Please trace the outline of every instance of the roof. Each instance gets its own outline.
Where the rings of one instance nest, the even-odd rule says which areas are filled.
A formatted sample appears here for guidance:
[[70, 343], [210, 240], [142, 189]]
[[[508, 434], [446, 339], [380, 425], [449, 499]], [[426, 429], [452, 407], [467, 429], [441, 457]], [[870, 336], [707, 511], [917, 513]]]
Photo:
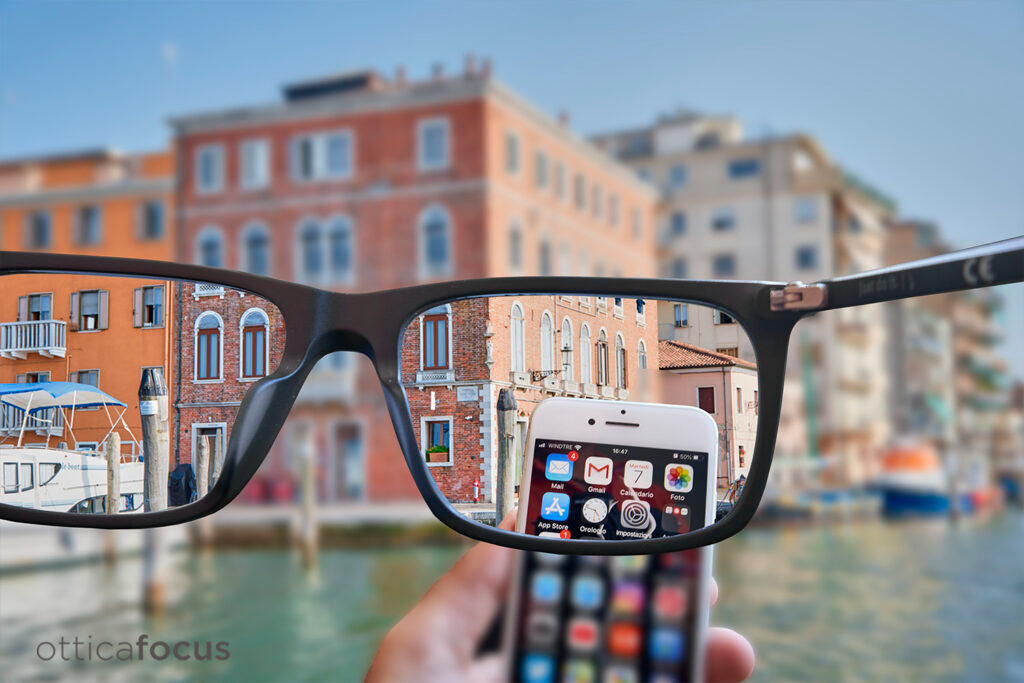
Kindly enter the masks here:
[[756, 364], [742, 359], [693, 345], [673, 340], [664, 340], [659, 342], [659, 369], [663, 370], [714, 367], [736, 367], [746, 369], [756, 370]]
[[58, 382], [12, 383], [0, 384], [0, 402], [23, 410], [27, 409], [31, 413], [50, 408], [84, 408], [106, 406], [126, 407], [127, 405], [93, 386], [79, 383], [58, 381]]

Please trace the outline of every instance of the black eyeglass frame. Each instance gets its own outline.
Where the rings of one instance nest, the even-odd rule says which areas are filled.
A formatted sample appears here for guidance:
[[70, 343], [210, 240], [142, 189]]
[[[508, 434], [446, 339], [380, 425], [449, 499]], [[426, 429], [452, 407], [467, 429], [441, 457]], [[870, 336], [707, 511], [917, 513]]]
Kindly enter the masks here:
[[[365, 354], [374, 364], [398, 440], [415, 483], [433, 515], [454, 530], [476, 540], [532, 551], [598, 555], [644, 554], [678, 551], [719, 542], [740, 531], [754, 515], [767, 482], [780, 415], [788, 344], [793, 328], [802, 317], [820, 311], [1024, 281], [1024, 236], [874, 271], [809, 284], [781, 282], [561, 277], [519, 277], [455, 281], [367, 293], [337, 293], [265, 277], [223, 269], [144, 260], [0, 251], [0, 276], [29, 273], [80, 273], [213, 283], [255, 294], [277, 305], [285, 322], [285, 346], [274, 373], [252, 384], [242, 400], [231, 431], [220, 478], [206, 496], [192, 503], [163, 511], [128, 515], [83, 515], [30, 509], [0, 504], [0, 519], [45, 525], [99, 528], [142, 528], [181, 524], [218, 511], [240, 494], [270, 450], [306, 377], [320, 358], [332, 352], [347, 351]], [[439, 490], [419, 450], [399, 368], [401, 337], [408, 323], [434, 306], [469, 297], [554, 294], [671, 300], [723, 309], [743, 327], [753, 346], [757, 361], [760, 404], [753, 459], [740, 500], [723, 520], [687, 534], [644, 540], [564, 540], [525, 535], [475, 522], [459, 514]]]

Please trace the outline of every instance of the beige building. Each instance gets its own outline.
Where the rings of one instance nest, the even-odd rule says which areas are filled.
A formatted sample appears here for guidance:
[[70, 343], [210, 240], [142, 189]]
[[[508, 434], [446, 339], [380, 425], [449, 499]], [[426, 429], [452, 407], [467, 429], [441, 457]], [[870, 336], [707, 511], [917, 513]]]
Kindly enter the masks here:
[[[734, 117], [705, 117], [688, 111], [661, 118], [648, 127], [597, 136], [596, 142], [662, 191], [658, 214], [659, 262], [662, 276], [721, 279], [815, 280], [884, 266], [885, 228], [895, 209], [893, 202], [843, 171], [811, 136], [797, 134], [762, 140], [745, 140], [741, 124]], [[875, 453], [889, 440], [883, 311], [875, 305], [820, 314], [800, 323], [790, 347], [789, 372], [795, 381], [814, 392], [806, 400], [818, 410], [806, 439], [817, 442], [805, 451], [834, 454], [842, 479], [858, 481], [872, 474]], [[752, 347], [729, 316], [690, 316], [693, 307], [666, 305], [659, 312], [659, 337], [694, 344], [754, 362]], [[812, 384], [804, 383], [800, 375], [807, 366], [814, 368]]]

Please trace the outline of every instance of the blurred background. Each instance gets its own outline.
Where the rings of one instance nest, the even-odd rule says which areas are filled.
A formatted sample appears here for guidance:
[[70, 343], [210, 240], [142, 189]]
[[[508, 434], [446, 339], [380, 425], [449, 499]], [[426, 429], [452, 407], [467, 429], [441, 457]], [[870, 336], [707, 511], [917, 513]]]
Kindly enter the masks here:
[[[254, 272], [342, 291], [361, 291], [466, 277], [569, 274], [811, 281], [858, 272], [1021, 234], [1020, 156], [1024, 150], [1023, 6], [828, 3], [690, 4], [430, 4], [35, 4], [0, 4], [0, 248], [178, 260]], [[833, 312], [806, 319], [794, 332], [772, 480], [755, 524], [714, 552], [722, 596], [711, 620], [748, 634], [759, 654], [757, 680], [868, 678], [1024, 680], [1021, 487], [1024, 470], [1024, 287], [1020, 285]], [[203, 524], [163, 531], [155, 564], [142, 555], [143, 534], [0, 525], [0, 667], [11, 680], [360, 679], [381, 636], [467, 545], [432, 519], [410, 482], [368, 360], [334, 353], [312, 373], [265, 465], [235, 503]], [[35, 646], [61, 636], [134, 641], [143, 632], [155, 639], [230, 641], [229, 661], [80, 664], [38, 660]], [[697, 331], [684, 306], [658, 310], [658, 339], [689, 343], [742, 360], [755, 360], [722, 320]], [[736, 451], [724, 491], [740, 477], [746, 454]], [[2, 358], [3, 381], [14, 381], [20, 359]], [[227, 427], [210, 426], [198, 436], [225, 440]]]

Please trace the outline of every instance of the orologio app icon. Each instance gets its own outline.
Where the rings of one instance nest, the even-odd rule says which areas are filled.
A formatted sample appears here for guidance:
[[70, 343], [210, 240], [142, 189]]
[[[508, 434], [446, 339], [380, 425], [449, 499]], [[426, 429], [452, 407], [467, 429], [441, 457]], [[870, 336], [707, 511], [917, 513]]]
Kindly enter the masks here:
[[608, 505], [602, 498], [590, 498], [584, 504], [582, 508], [582, 513], [585, 520], [591, 523], [596, 524], [601, 522], [606, 518], [608, 511]]

